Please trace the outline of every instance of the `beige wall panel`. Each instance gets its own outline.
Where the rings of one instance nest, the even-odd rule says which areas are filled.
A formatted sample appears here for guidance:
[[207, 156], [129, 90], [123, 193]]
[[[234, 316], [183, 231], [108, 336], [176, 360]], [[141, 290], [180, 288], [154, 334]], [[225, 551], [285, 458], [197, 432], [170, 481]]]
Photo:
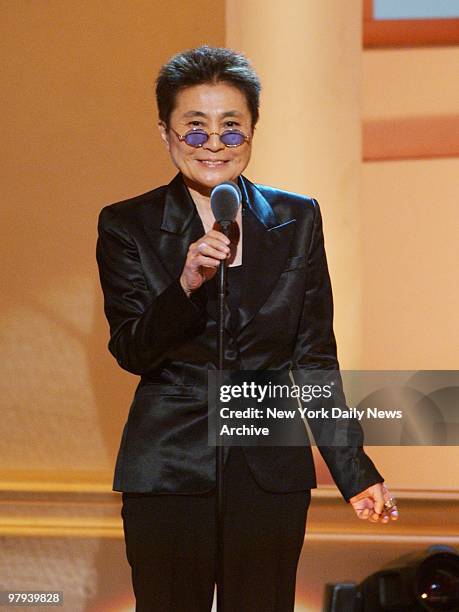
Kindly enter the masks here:
[[360, 95], [361, 89], [361, 2], [357, 0], [344, 3], [339, 0], [323, 0], [316, 2], [293, 0], [281, 4], [274, 0], [227, 0], [227, 44], [244, 52], [251, 58], [260, 75], [263, 87], [261, 117], [254, 143], [254, 152], [248, 175], [254, 180], [316, 197], [323, 212], [325, 239], [335, 297], [335, 326], [341, 364], [348, 368], [359, 368], [360, 350], [360, 317], [359, 186], [361, 151]]
[[[363, 164], [362, 233], [364, 247], [363, 320], [364, 368], [369, 369], [457, 369], [459, 338], [458, 326], [459, 296], [457, 281], [457, 263], [459, 259], [457, 232], [459, 221], [457, 202], [457, 177], [459, 173], [459, 159], [374, 163]], [[383, 469], [389, 485], [411, 489], [458, 489], [457, 467], [459, 460], [459, 447], [393, 448], [376, 447], [369, 450], [374, 462]]]
[[1, 470], [75, 471], [92, 473], [105, 470], [110, 477], [135, 378], [121, 371], [107, 351], [108, 327], [104, 318], [95, 258], [97, 214], [103, 205], [144, 192], [168, 180], [175, 172], [159, 143], [153, 84], [159, 66], [174, 52], [203, 43], [224, 44], [224, 3], [203, 0], [199, 3], [185, 1], [51, 0], [32, 2], [17, 0], [1, 2], [2, 78], [2, 280], [7, 289], [2, 296], [2, 334], [0, 342], [2, 417], [0, 452]]
[[459, 447], [446, 446], [444, 447], [367, 447], [366, 451], [380, 470], [385, 478], [387, 486], [394, 489], [405, 489], [418, 492], [422, 495], [424, 491], [440, 492], [445, 491], [459, 492], [458, 468], [459, 462]]
[[454, 78], [459, 64], [459, 46], [433, 48], [364, 50], [363, 55], [363, 120], [396, 118], [412, 116], [423, 116], [456, 115], [458, 111], [459, 87], [458, 79]]
[[364, 253], [363, 314], [364, 346], [364, 364], [367, 369], [458, 369], [459, 332], [457, 322], [459, 307], [459, 288], [457, 282], [457, 263], [459, 259], [457, 189], [457, 178], [459, 174], [459, 159], [366, 163], [363, 168], [362, 233]]

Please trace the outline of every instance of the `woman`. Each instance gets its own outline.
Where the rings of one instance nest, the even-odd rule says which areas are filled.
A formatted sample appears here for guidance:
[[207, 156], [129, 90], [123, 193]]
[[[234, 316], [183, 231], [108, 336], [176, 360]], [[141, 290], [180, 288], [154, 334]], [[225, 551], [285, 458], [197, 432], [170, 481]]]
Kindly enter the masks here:
[[[115, 471], [114, 490], [123, 492], [123, 518], [127, 557], [130, 564], [138, 611], [203, 612], [211, 609], [215, 578], [215, 448], [207, 444], [207, 373], [218, 364], [216, 342], [217, 319], [216, 270], [221, 261], [228, 261], [228, 310], [226, 320], [226, 370], [297, 370], [338, 369], [332, 322], [332, 297], [324, 249], [319, 205], [314, 199], [250, 183], [242, 174], [249, 161], [258, 114], [260, 82], [245, 57], [230, 50], [204, 47], [175, 55], [161, 70], [156, 84], [160, 135], [178, 172], [172, 182], [140, 196], [104, 208], [100, 214], [97, 256], [110, 331], [109, 348], [122, 368], [141, 376], [123, 433]], [[225, 447], [224, 604], [228, 612], [285, 612], [293, 610], [296, 570], [304, 535], [310, 492], [316, 485], [311, 447]], [[351, 503], [358, 517], [388, 523], [389, 516], [382, 506], [390, 497], [382, 478], [360, 444], [353, 447], [319, 447], [345, 500]], [[212, 187], [230, 180], [238, 183], [244, 198], [229, 240], [218, 230], [209, 204]], [[397, 519], [397, 510], [392, 501], [391, 518]]]

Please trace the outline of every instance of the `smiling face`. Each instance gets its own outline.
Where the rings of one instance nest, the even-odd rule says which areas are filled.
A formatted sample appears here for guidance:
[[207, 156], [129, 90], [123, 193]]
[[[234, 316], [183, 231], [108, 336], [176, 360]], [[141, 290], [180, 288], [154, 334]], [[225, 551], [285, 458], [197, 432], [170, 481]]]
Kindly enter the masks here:
[[[175, 107], [171, 115], [168, 129], [163, 122], [159, 123], [160, 134], [176, 167], [180, 170], [188, 187], [203, 194], [208, 194], [214, 186], [224, 181], [236, 180], [249, 163], [251, 152], [251, 116], [245, 96], [239, 89], [225, 82], [219, 82], [215, 84], [205, 84], [188, 87], [177, 94]], [[182, 136], [194, 128], [203, 129], [209, 133], [214, 132], [220, 133], [229, 129], [237, 129], [249, 136], [249, 140], [237, 147], [227, 147], [220, 140], [218, 135], [212, 134], [202, 147], [195, 148], [180, 140], [175, 132]]]

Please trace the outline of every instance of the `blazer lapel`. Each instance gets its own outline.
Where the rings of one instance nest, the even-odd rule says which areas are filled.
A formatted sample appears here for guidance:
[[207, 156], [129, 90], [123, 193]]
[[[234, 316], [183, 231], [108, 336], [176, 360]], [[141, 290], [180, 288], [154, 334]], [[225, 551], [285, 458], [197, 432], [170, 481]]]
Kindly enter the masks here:
[[242, 275], [241, 302], [239, 309], [239, 319], [238, 332], [240, 333], [260, 309], [271, 293], [280, 275], [286, 264], [295, 227], [295, 218], [284, 219], [280, 222], [269, 203], [257, 187], [245, 178], [240, 176], [239, 183], [243, 196], [243, 229], [242, 233], [243, 247], [242, 259], [243, 265]]
[[173, 279], [180, 275], [185, 263], [189, 245], [205, 233], [204, 228], [188, 189], [184, 183], [179, 173], [167, 186], [164, 202], [164, 206], [160, 229], [164, 232], [161, 236], [162, 243], [161, 250], [164, 264]]
[[[178, 278], [183, 269], [190, 244], [196, 241], [205, 234], [205, 230], [195, 205], [181, 175], [179, 173], [169, 184], [165, 195], [164, 210], [161, 225], [161, 229], [163, 233], [161, 238], [163, 242], [161, 251], [165, 257], [163, 261], [171, 277]], [[205, 282], [198, 292], [205, 305], [207, 313], [217, 322], [218, 316], [217, 291], [217, 279], [216, 274], [212, 280]], [[231, 333], [231, 312], [226, 303], [225, 314], [225, 328]]]

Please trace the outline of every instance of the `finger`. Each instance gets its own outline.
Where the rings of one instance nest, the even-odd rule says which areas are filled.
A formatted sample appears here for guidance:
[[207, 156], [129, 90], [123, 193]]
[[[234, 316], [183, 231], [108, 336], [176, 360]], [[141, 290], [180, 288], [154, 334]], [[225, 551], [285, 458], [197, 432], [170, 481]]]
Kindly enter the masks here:
[[[391, 520], [397, 520], [399, 516], [398, 509], [396, 505], [394, 505], [389, 510], [385, 509], [386, 514], [387, 513]], [[384, 496], [384, 501], [388, 501], [393, 498], [388, 488], [383, 484]]]
[[190, 246], [190, 250], [195, 252], [197, 251], [201, 251], [203, 247], [209, 246], [214, 248], [218, 250], [225, 251], [229, 248], [228, 244], [220, 240], [216, 240], [215, 238], [204, 236], [199, 240], [194, 243]]
[[384, 500], [387, 501], [391, 498], [391, 494], [388, 488], [385, 484], [382, 484], [383, 494]]
[[230, 254], [230, 249], [224, 245], [219, 249], [218, 249], [202, 241], [197, 247], [196, 251], [195, 256], [204, 255], [208, 257], [216, 258], [220, 260], [225, 258]]
[[384, 508], [384, 501], [385, 503], [383, 487], [376, 487], [373, 492], [374, 506], [374, 512], [378, 515], [382, 515]]
[[229, 238], [222, 233], [215, 230], [211, 230], [203, 236], [202, 239], [203, 240], [207, 242], [213, 242], [227, 245], [231, 244]]
[[199, 255], [193, 259], [192, 266], [193, 269], [196, 270], [201, 267], [210, 267], [215, 268], [220, 265], [220, 260], [202, 255]]
[[393, 508], [389, 510], [390, 511], [385, 510], [381, 517], [381, 522], [385, 524], [386, 524], [391, 520], [398, 520], [398, 512], [396, 508], [396, 507]]
[[229, 238], [222, 234], [218, 234], [217, 236], [206, 234], [199, 240], [194, 244], [200, 244], [202, 241], [218, 248], [219, 247], [229, 246], [230, 242]]
[[228, 238], [223, 232], [213, 229], [211, 229], [204, 235], [206, 236], [210, 236], [216, 238], [225, 242], [229, 239]]

